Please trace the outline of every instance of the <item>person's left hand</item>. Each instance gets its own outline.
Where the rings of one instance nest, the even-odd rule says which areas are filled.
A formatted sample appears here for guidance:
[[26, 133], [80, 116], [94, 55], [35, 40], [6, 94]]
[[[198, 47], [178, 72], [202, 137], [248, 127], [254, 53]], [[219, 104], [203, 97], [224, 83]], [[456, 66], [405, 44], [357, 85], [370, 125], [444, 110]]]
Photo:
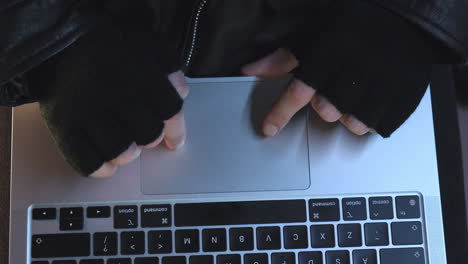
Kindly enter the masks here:
[[[275, 135], [283, 129], [294, 115], [301, 109], [309, 103], [323, 120], [327, 122], [335, 122], [339, 120], [348, 130], [357, 135], [363, 135], [372, 130], [352, 115], [342, 113], [323, 96], [317, 94], [315, 89], [298, 79], [294, 79], [278, 101], [273, 107], [265, 119], [263, 126], [263, 131], [264, 135], [269, 137]], [[243, 73], [250, 76], [256, 76], [264, 78], [273, 78], [282, 76], [287, 74], [300, 65], [294, 55], [285, 49], [278, 49], [277, 51], [251, 64], [246, 65], [242, 69]]]

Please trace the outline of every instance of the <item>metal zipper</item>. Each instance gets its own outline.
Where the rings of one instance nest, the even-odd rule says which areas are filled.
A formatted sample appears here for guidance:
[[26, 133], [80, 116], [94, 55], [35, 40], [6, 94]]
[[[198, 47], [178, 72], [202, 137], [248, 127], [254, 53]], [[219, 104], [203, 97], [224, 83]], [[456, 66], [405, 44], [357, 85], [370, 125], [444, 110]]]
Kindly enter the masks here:
[[190, 49], [184, 54], [186, 54], [185, 63], [185, 68], [187, 72], [192, 60], [196, 46], [197, 42], [197, 39], [199, 31], [199, 26], [200, 16], [208, 1], [209, 0], [201, 0], [199, 4], [196, 12], [193, 18], [193, 25], [191, 38]]

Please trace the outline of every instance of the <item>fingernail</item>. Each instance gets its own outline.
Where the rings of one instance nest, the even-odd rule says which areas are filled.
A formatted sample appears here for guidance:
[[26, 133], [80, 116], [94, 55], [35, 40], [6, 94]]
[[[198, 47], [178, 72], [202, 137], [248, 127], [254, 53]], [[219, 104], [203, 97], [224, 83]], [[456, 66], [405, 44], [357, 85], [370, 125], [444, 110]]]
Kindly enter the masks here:
[[264, 127], [263, 132], [265, 136], [270, 137], [275, 136], [278, 132], [278, 128], [275, 126], [270, 124], [266, 124], [268, 125], [264, 125], [266, 126]]
[[175, 147], [174, 149], [177, 150], [181, 148], [185, 145], [185, 139], [184, 139], [178, 143]]

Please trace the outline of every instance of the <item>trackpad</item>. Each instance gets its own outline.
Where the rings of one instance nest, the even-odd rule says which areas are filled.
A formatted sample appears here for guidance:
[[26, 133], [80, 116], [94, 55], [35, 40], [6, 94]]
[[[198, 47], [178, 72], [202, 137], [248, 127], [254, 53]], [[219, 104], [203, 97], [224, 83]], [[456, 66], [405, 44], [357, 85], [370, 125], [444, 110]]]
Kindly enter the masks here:
[[161, 147], [144, 152], [140, 157], [142, 193], [147, 194], [168, 194], [261, 191], [307, 189], [310, 184], [307, 138], [307, 114], [303, 112], [295, 117], [289, 125], [276, 137], [265, 139], [260, 133], [262, 120], [272, 105], [287, 85], [288, 80], [262, 81], [246, 81], [241, 81], [196, 82], [191, 84], [190, 94], [184, 106], [188, 134], [185, 146], [180, 150], [173, 152]]

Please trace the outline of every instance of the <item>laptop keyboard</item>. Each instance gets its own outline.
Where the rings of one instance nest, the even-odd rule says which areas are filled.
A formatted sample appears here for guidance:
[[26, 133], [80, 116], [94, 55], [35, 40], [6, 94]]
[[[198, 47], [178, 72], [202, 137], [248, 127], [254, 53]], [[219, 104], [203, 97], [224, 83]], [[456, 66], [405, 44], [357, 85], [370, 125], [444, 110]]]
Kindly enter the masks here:
[[301, 199], [249, 200], [235, 201], [184, 203], [164, 203], [147, 201], [135, 203], [124, 203], [36, 205], [30, 209], [29, 250], [29, 263], [36, 264], [266, 264], [426, 264], [425, 230], [423, 215], [422, 197], [417, 194], [335, 197]]

